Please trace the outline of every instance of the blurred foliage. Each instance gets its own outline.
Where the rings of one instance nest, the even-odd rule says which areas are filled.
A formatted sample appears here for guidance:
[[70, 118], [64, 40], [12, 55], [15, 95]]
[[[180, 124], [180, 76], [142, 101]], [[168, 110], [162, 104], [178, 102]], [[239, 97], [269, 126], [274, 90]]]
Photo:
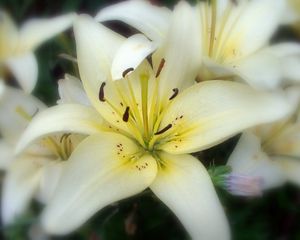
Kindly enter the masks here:
[[[119, 202], [107, 207], [94, 216], [91, 220], [75, 233], [66, 237], [52, 237], [57, 240], [70, 239], [79, 240], [83, 239], [94, 240], [135, 240], [139, 239], [148, 240], [180, 240], [189, 239], [186, 232], [171, 211], [148, 190], [139, 195]], [[296, 187], [288, 185], [279, 189], [265, 193], [264, 198], [250, 199], [231, 196], [222, 189], [217, 187], [221, 201], [225, 207], [232, 229], [233, 239], [242, 240], [268, 240], [272, 239], [289, 240], [300, 240], [300, 192]], [[72, 56], [76, 56], [72, 29], [43, 45], [36, 52], [39, 64], [39, 82], [33, 94], [49, 105], [55, 104], [58, 96], [57, 89], [57, 81], [67, 73], [78, 75], [78, 68], [71, 62], [59, 57], [62, 52]], [[102, 7], [118, 1], [90, 0], [65, 0], [57, 1], [35, 0], [0, 0], [0, 6], [9, 12], [19, 26], [24, 20], [34, 17], [48, 17], [72, 11], [94, 15]], [[225, 163], [238, 139], [238, 136], [221, 145], [195, 155], [209, 168], [217, 186], [223, 182], [221, 176], [228, 172], [227, 168], [217, 166]], [[34, 202], [32, 210], [13, 225], [2, 229], [2, 238], [16, 240], [29, 239], [28, 230], [31, 223], [36, 222], [41, 206]], [[290, 29], [283, 29], [273, 41], [295, 37]], [[172, 0], [165, 0], [161, 1], [155, 0], [156, 4], [172, 7], [176, 1]]]

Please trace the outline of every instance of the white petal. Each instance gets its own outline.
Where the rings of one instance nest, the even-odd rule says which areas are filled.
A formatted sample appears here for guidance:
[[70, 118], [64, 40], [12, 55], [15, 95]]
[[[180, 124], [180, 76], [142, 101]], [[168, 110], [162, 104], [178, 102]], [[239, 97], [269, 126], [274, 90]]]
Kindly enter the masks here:
[[282, 185], [285, 181], [285, 174], [281, 169], [262, 149], [261, 143], [259, 138], [250, 132], [247, 132], [242, 135], [238, 143], [230, 157], [227, 164], [231, 166], [233, 174], [242, 174], [251, 176], [256, 177], [261, 177], [263, 180], [263, 188], [267, 189], [275, 187]]
[[133, 0], [135, 1], [127, 1], [116, 4], [105, 8], [100, 11], [96, 16], [96, 20], [98, 21], [119, 20], [124, 22], [137, 29], [143, 33], [152, 40], [156, 42], [161, 42], [166, 35], [168, 29], [171, 16], [171, 12], [168, 8], [154, 6], [147, 1]]
[[279, 0], [275, 1], [271, 0], [256, 0], [252, 1], [247, 1], [244, 5], [239, 14], [239, 18], [237, 18], [235, 23], [232, 27], [229, 32], [230, 36], [226, 43], [228, 54], [230, 49], [235, 51], [236, 58], [246, 56], [254, 52], [268, 43], [273, 33], [275, 32], [279, 25], [284, 8], [283, 0]]
[[0, 102], [2, 97], [3, 96], [5, 91], [5, 87], [4, 80], [0, 78]]
[[123, 72], [128, 69], [132, 68], [134, 69], [148, 56], [156, 49], [156, 44], [148, 40], [144, 35], [140, 34], [136, 34], [128, 38], [122, 45], [117, 52], [112, 64], [111, 73], [113, 80], [118, 80], [123, 78]]
[[105, 27], [100, 24], [96, 23], [92, 18], [86, 15], [80, 15], [76, 21], [75, 20], [74, 29], [76, 44], [78, 63], [80, 74], [81, 79], [85, 88], [88, 93], [87, 88], [94, 94], [98, 96], [99, 89], [102, 82], [109, 80], [111, 76], [110, 72], [113, 59], [117, 51], [125, 39], [121, 36]]
[[116, 114], [116, 111], [111, 109], [110, 104], [99, 100], [99, 94], [101, 86], [106, 86], [103, 88], [104, 98], [109, 100], [112, 105], [117, 106], [114, 108], [124, 112], [126, 107], [120, 108], [120, 104], [123, 100], [116, 88], [116, 84], [123, 82], [118, 81], [111, 81], [111, 69], [113, 58], [125, 40], [125, 38], [112, 31], [98, 23], [93, 19], [85, 15], [81, 15], [75, 23], [74, 28], [77, 52], [78, 64], [81, 78], [85, 90], [90, 100], [93, 105], [101, 115], [104, 118], [112, 125], [119, 129], [125, 130], [130, 134], [128, 130], [128, 125], [120, 118], [120, 114]]
[[155, 160], [149, 155], [139, 156], [139, 148], [135, 143], [122, 135], [109, 133], [90, 136], [77, 147], [69, 160], [53, 198], [49, 203], [43, 215], [43, 224], [45, 228], [49, 233], [58, 234], [66, 234], [74, 230], [79, 227], [98, 211], [104, 207], [116, 201], [129, 197], [142, 191], [150, 185], [156, 175], [157, 167]]
[[[164, 48], [158, 53], [156, 57], [163, 56], [165, 59], [165, 65], [161, 72], [160, 81], [160, 87], [162, 91], [161, 96], [166, 97], [172, 95], [172, 88], [178, 88], [181, 90], [195, 82], [195, 80], [201, 60], [201, 47], [200, 30], [197, 24], [199, 20], [196, 15], [194, 10], [190, 5], [182, 1], [175, 7], [171, 24], [165, 43], [164, 41]], [[161, 59], [157, 59], [157, 64]], [[187, 36], [189, 40], [187, 43]]]
[[0, 170], [5, 170], [9, 167], [12, 162], [14, 158], [14, 147], [7, 143], [2, 139], [0, 139]]
[[6, 12], [1, 9], [0, 10], [0, 20], [1, 18], [0, 25], [0, 62], [4, 61], [7, 58], [13, 55], [18, 41], [18, 31], [15, 25], [15, 24], [11, 18]]
[[25, 129], [29, 123], [34, 114], [41, 110], [45, 109], [47, 107], [43, 103], [33, 96], [27, 94], [20, 90], [14, 88], [6, 87], [5, 91], [0, 102], [0, 131], [4, 139], [8, 142], [13, 145], [17, 142], [20, 136]]
[[103, 121], [99, 114], [93, 109], [82, 105], [70, 104], [63, 104], [48, 109], [44, 111], [39, 114], [32, 120], [20, 139], [16, 148], [16, 152], [21, 152], [27, 147], [34, 141], [48, 135], [61, 132], [68, 133], [78, 133], [85, 134], [89, 135], [101, 131]]
[[30, 93], [34, 88], [36, 84], [38, 77], [38, 64], [36, 59], [33, 53], [26, 53], [26, 55], [19, 55], [12, 58], [7, 59], [6, 62], [7, 67], [8, 67], [15, 77], [20, 85], [26, 92]]
[[46, 19], [32, 19], [28, 21], [21, 27], [20, 32], [20, 37], [19, 41], [18, 52], [22, 53], [32, 51], [38, 47], [39, 45], [58, 34], [71, 26], [74, 20], [75, 16], [74, 14], [67, 14], [62, 16]]
[[193, 239], [210, 239], [208, 240], [230, 239], [229, 227], [223, 210], [208, 173], [199, 160], [189, 155], [172, 155], [163, 153], [160, 156], [165, 165], [159, 169], [157, 176], [155, 180], [150, 187], [153, 192], [172, 210], [182, 223]]
[[60, 79], [58, 82], [58, 90], [59, 92], [60, 100], [57, 102], [61, 104], [66, 103], [76, 103], [88, 106], [90, 106], [90, 103], [88, 98], [83, 88], [81, 81], [77, 78], [70, 75], [66, 74], [64, 79]]
[[279, 92], [269, 93], [258, 91], [244, 84], [237, 83], [219, 80], [220, 81], [206, 81], [191, 87], [176, 97], [166, 111], [159, 129], [162, 129], [172, 123], [172, 127], [164, 133], [157, 136], [160, 142], [160, 148], [171, 153], [186, 153], [203, 150], [219, 143], [245, 129], [256, 125], [277, 120], [286, 116], [292, 112], [295, 108], [288, 96], [284, 93]]
[[41, 170], [41, 176], [39, 184], [39, 190], [37, 193], [36, 198], [41, 202], [45, 204], [52, 198], [60, 178], [67, 163], [67, 161], [63, 161], [59, 160], [57, 161], [45, 161]]
[[240, 77], [253, 87], [260, 89], [274, 89], [278, 88], [282, 80], [283, 74], [281, 68], [281, 64], [280, 60], [269, 51], [259, 51], [252, 55], [239, 61], [233, 62], [231, 66], [232, 68], [232, 72], [236, 73]]
[[39, 160], [28, 156], [24, 156], [13, 163], [6, 175], [4, 180], [2, 194], [2, 217], [4, 224], [10, 224], [19, 216], [25, 211], [31, 199], [37, 190], [40, 177], [40, 165], [36, 162]]
[[280, 61], [280, 68], [282, 72], [282, 77], [286, 80], [291, 81], [297, 83], [299, 83], [300, 79], [300, 44], [296, 43], [281, 43], [279, 44], [273, 45], [268, 48], [268, 52], [269, 51], [277, 57]]

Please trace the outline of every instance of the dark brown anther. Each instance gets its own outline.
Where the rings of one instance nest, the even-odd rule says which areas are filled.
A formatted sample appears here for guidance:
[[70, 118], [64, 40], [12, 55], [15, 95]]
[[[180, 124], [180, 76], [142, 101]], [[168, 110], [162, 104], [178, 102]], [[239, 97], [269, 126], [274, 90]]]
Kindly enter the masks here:
[[128, 73], [134, 71], [134, 67], [133, 69], [132, 67], [127, 69], [122, 73], [122, 77], [125, 78]]
[[60, 143], [62, 143], [64, 139], [70, 138], [68, 137], [72, 134], [70, 133], [66, 133], [68, 134], [63, 134], [61, 138], [60, 139]]
[[146, 59], [150, 65], [153, 70], [153, 65], [152, 56], [150, 55], [146, 57]]
[[155, 133], [155, 135], [159, 135], [165, 132], [171, 128], [172, 126], [172, 124], [168, 124], [166, 127], [159, 131]]
[[155, 75], [156, 78], [159, 77], [160, 74], [163, 68], [165, 63], [165, 59], [163, 58], [162, 58], [156, 73], [156, 77]]
[[100, 87], [99, 94], [99, 99], [101, 102], [105, 102], [104, 93], [104, 88], [106, 84], [107, 83], [103, 82], [102, 83]]
[[172, 95], [169, 99], [170, 100], [174, 99], [178, 94], [179, 93], [179, 89], [177, 88], [173, 88], [175, 89], [171, 89], [173, 90], [173, 94]]
[[123, 115], [123, 120], [124, 122], [128, 122], [129, 116], [129, 112], [130, 108], [127, 106], [125, 111]]

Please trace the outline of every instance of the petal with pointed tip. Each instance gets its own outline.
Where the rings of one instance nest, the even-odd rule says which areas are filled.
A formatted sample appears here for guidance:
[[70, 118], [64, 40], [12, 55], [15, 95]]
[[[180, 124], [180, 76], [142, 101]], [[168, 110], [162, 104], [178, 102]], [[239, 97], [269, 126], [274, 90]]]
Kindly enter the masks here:
[[37, 82], [38, 76], [38, 64], [36, 58], [33, 54], [34, 53], [27, 53], [24, 55], [20, 55], [7, 59], [5, 62], [7, 66], [15, 77], [18, 82], [23, 89], [27, 92], [30, 93], [34, 88]]
[[147, 1], [128, 1], [119, 3], [105, 8], [100, 11], [95, 17], [97, 21], [101, 21], [118, 20], [122, 21], [137, 29], [143, 33], [152, 40], [156, 42], [161, 42], [165, 37], [169, 26], [169, 22], [171, 17], [171, 11], [166, 8], [162, 7], [158, 7], [151, 4]]
[[20, 30], [18, 52], [23, 53], [35, 50], [39, 45], [63, 31], [71, 26], [76, 15], [72, 13], [52, 18], [46, 19], [31, 19], [24, 23]]
[[206, 170], [199, 160], [189, 155], [172, 155], [163, 153], [159, 155], [163, 162], [163, 166], [158, 171], [155, 181], [151, 184], [150, 188], [176, 215], [187, 230], [193, 239], [208, 239], [213, 240], [226, 239], [230, 239], [229, 227], [223, 210], [210, 178]]

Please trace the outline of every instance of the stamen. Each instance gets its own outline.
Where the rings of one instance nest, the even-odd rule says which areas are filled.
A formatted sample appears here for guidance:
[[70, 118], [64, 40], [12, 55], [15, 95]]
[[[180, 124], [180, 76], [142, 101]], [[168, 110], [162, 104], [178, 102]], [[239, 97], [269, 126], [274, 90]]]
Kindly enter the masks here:
[[134, 71], [134, 67], [133, 69], [132, 67], [127, 69], [122, 73], [122, 77], [125, 78], [128, 73]]
[[103, 82], [102, 83], [100, 87], [99, 94], [99, 100], [103, 102], [105, 102], [104, 93], [104, 88], [106, 84], [107, 83]]
[[146, 59], [150, 65], [153, 70], [153, 65], [152, 56], [150, 55], [146, 57]]
[[179, 89], [177, 88], [173, 88], [175, 89], [172, 89], [174, 93], [172, 95], [169, 99], [170, 100], [174, 99], [178, 94], [179, 93]]
[[60, 142], [61, 144], [64, 139], [65, 137], [66, 139], [72, 134], [70, 133], [66, 134], [63, 134], [61, 138], [60, 137]]
[[165, 132], [171, 128], [172, 126], [172, 124], [168, 124], [166, 127], [159, 131], [154, 134], [155, 135], [159, 135]]
[[129, 116], [129, 112], [130, 108], [127, 106], [125, 111], [123, 115], [123, 118], [122, 118], [124, 122], [128, 122]]
[[162, 58], [156, 73], [156, 77], [155, 75], [156, 78], [159, 77], [160, 74], [163, 68], [165, 63], [165, 59], [163, 58]]

